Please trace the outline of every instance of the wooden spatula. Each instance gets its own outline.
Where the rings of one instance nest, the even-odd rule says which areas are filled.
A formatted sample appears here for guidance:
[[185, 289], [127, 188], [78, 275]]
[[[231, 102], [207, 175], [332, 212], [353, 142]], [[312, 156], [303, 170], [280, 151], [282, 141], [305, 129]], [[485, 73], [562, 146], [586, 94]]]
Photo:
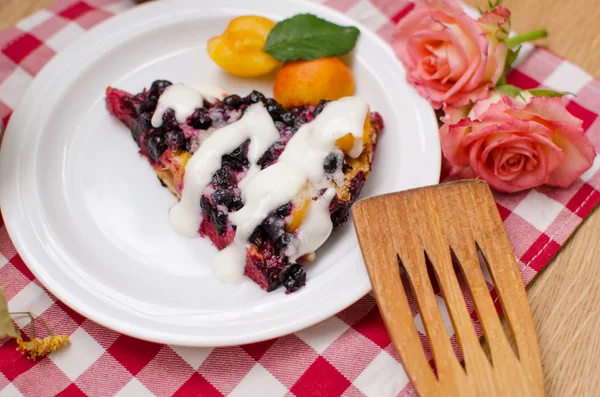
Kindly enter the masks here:
[[[492, 194], [484, 181], [461, 181], [363, 199], [356, 203], [352, 211], [357, 235], [379, 308], [389, 334], [412, 384], [420, 396], [544, 396], [544, 390], [540, 355], [534, 326], [524, 286]], [[402, 266], [413, 290], [428, 339], [436, 369], [434, 373], [423, 350], [401, 279]], [[438, 304], [427, 268], [428, 261], [431, 265], [448, 311], [464, 360], [464, 368], [454, 353]], [[457, 278], [457, 271], [461, 272], [469, 291], [490, 350], [491, 362], [480, 345]], [[513, 336], [517, 352], [512, 349], [487, 288], [480, 261], [485, 261]]]

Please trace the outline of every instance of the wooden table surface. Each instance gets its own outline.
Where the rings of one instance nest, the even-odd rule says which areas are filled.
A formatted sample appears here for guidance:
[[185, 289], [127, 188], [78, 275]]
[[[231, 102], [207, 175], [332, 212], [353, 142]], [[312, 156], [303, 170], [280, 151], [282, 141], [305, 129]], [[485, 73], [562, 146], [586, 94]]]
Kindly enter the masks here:
[[[547, 395], [557, 397], [580, 396], [600, 396], [600, 251], [598, 241], [600, 234], [600, 211], [596, 210], [577, 231], [555, 258], [527, 289], [538, 335], [544, 370]], [[560, 55], [578, 65], [600, 79], [600, 0], [504, 0], [504, 4], [513, 12], [512, 23], [513, 29], [520, 32], [546, 27], [550, 34], [549, 38], [541, 42]], [[51, 4], [54, 0], [0, 0], [0, 30], [12, 26], [20, 20], [39, 9]], [[488, 0], [465, 0], [470, 4], [484, 7]]]

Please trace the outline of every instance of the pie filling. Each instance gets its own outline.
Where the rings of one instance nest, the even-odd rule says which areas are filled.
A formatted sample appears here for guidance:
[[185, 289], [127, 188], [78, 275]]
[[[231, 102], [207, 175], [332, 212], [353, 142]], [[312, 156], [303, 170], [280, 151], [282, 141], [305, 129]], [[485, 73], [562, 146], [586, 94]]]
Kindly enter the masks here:
[[208, 91], [205, 87], [190, 87], [158, 79], [148, 89], [135, 95], [110, 87], [106, 91], [106, 108], [129, 128], [142, 156], [146, 157], [157, 173], [160, 182], [180, 199], [170, 210], [170, 220], [175, 230], [184, 236], [207, 236], [219, 250], [214, 263], [214, 274], [226, 283], [237, 283], [245, 275], [269, 292], [282, 284], [288, 292], [294, 292], [306, 283], [306, 273], [303, 265], [315, 259], [315, 250], [348, 219], [350, 207], [357, 198], [369, 174], [375, 151], [377, 137], [384, 125], [379, 113], [369, 111], [368, 105], [357, 97], [349, 97], [334, 101], [321, 101], [318, 106], [284, 108], [274, 100], [256, 91], [245, 97], [230, 95], [222, 99], [215, 90]]

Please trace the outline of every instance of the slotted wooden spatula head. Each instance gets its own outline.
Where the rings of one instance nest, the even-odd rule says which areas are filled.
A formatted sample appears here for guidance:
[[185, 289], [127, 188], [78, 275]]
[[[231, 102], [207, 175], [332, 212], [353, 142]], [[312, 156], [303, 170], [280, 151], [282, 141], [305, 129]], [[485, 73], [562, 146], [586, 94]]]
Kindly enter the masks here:
[[[352, 211], [357, 235], [379, 308], [389, 334], [412, 384], [421, 396], [544, 396], [542, 368], [535, 330], [524, 286], [492, 194], [484, 181], [461, 181], [363, 199], [356, 203]], [[401, 278], [401, 268], [412, 286], [437, 371], [432, 370], [421, 344]], [[461, 272], [468, 289], [490, 351], [491, 361], [485, 354], [475, 330], [457, 276]], [[489, 293], [481, 262], [485, 262], [515, 342], [516, 353], [511, 347]], [[439, 306], [447, 308], [464, 360], [463, 367], [454, 353]], [[444, 304], [438, 304], [432, 283], [432, 277], [442, 293]], [[427, 268], [427, 261], [433, 270], [431, 279]]]

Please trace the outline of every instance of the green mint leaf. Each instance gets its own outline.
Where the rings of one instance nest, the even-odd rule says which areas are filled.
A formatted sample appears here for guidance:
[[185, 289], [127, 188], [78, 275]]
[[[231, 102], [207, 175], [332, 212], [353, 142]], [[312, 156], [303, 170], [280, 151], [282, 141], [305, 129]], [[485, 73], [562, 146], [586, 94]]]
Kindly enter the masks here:
[[282, 61], [305, 60], [311, 60], [325, 57], [340, 56], [350, 52], [354, 47], [360, 32], [356, 27], [346, 27], [337, 25], [310, 14], [300, 14], [280, 22], [275, 25], [268, 36], [263, 50], [275, 58]]
[[570, 92], [559, 92], [551, 90], [539, 89], [533, 89], [528, 91], [534, 96], [543, 97], [562, 97], [566, 95], [571, 95], [576, 96], [576, 95]]
[[513, 85], [506, 84], [506, 85], [497, 86], [496, 89], [499, 93], [503, 94], [507, 94], [509, 96], [513, 98], [515, 98], [520, 95], [522, 90], [519, 88]]

